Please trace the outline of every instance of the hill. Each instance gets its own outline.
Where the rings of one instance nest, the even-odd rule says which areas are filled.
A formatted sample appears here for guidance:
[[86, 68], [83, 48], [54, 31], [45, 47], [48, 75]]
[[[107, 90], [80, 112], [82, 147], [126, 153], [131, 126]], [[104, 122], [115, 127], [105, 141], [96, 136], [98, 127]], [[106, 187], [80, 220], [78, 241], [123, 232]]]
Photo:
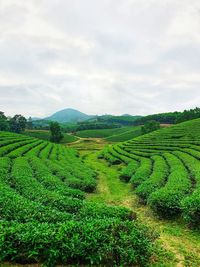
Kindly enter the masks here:
[[[141, 130], [141, 126], [127, 126], [123, 127], [114, 128], [106, 129], [99, 129], [83, 130], [75, 132], [75, 136], [81, 137], [84, 138], [102, 138], [109, 142], [120, 142], [127, 141], [143, 134]], [[161, 125], [161, 127], [168, 127], [171, 125]]]
[[107, 141], [112, 142], [121, 142], [129, 140], [138, 136], [142, 135], [141, 128], [141, 126], [137, 126], [133, 127], [123, 127], [124, 129], [123, 133], [122, 131], [117, 133], [115, 133], [112, 135], [104, 139]]
[[90, 121], [95, 121], [103, 123], [112, 124], [118, 124], [122, 126], [134, 125], [134, 122], [138, 119], [142, 118], [142, 116], [136, 115], [135, 116], [127, 115], [116, 116], [112, 115], [103, 115], [101, 116], [97, 116], [91, 119]]
[[121, 127], [119, 128], [103, 129], [98, 129], [84, 130], [76, 132], [76, 136], [78, 136], [84, 138], [106, 138], [111, 136], [114, 135], [122, 133], [133, 127]]
[[45, 120], [52, 121], [56, 121], [60, 123], [64, 123], [79, 122], [87, 120], [93, 117], [93, 116], [88, 115], [77, 110], [69, 108], [68, 108], [57, 112], [50, 116], [46, 118], [45, 119]]
[[[40, 139], [49, 141], [50, 139], [50, 131], [48, 130], [27, 130], [23, 133], [26, 135], [32, 137], [38, 138]], [[63, 133], [63, 137], [64, 136], [62, 140], [61, 139], [61, 143], [65, 143], [64, 144], [73, 142], [79, 139], [73, 135], [67, 134], [68, 133]]]
[[184, 122], [168, 128], [164, 128], [149, 134], [144, 135], [123, 143], [106, 147], [100, 156], [105, 158], [112, 164], [124, 163], [128, 166], [122, 170], [121, 178], [127, 181], [130, 181], [135, 189], [136, 194], [140, 197], [142, 202], [149, 204], [152, 209], [160, 216], [166, 218], [172, 218], [181, 215], [188, 224], [198, 228], [200, 217], [200, 144], [199, 140], [200, 136], [200, 119], [196, 119], [190, 121]]
[[183, 112], [179, 112], [175, 111], [175, 112], [162, 113], [149, 115], [136, 119], [134, 123], [136, 125], [141, 125], [148, 121], [153, 120], [157, 121], [162, 124], [174, 124], [179, 123], [190, 120], [200, 118], [200, 108], [196, 107], [195, 109], [185, 110]]
[[128, 140], [133, 138], [142, 134], [141, 131], [141, 127], [139, 126], [126, 126], [128, 127], [124, 127], [109, 129], [100, 129], [88, 130], [84, 130], [76, 132], [76, 136], [78, 136], [84, 138], [103, 138], [107, 141], [112, 142], [119, 142]]
[[61, 124], [62, 128], [67, 132], [75, 132], [83, 130], [98, 129], [104, 129], [119, 128], [121, 127], [134, 125], [134, 121], [142, 117], [141, 116], [121, 115], [123, 116], [105, 115], [100, 116], [96, 115], [94, 116], [85, 114], [77, 110], [71, 109], [65, 109], [60, 111], [59, 111], [50, 116], [46, 118], [37, 120], [33, 120], [33, 127], [36, 129], [43, 129], [47, 130], [49, 127], [49, 122], [52, 121], [56, 121]]

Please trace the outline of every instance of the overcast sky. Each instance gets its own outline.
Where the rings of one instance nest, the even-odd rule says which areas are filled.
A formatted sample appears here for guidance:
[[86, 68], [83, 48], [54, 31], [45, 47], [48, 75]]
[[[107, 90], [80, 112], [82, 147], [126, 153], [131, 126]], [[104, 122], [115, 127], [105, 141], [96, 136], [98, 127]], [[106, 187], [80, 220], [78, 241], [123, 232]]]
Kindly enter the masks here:
[[8, 115], [19, 113], [29, 116], [43, 117], [63, 108], [74, 108], [89, 114], [148, 114], [192, 108], [200, 105], [200, 0], [194, 0], [0, 0], [0, 109]]

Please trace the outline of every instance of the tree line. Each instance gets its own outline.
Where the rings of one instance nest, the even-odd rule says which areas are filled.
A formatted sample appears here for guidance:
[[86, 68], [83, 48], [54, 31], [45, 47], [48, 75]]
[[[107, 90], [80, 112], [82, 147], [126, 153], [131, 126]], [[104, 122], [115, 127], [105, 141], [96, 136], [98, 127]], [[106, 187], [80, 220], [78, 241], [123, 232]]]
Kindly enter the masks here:
[[12, 117], [6, 117], [4, 113], [5, 112], [0, 111], [0, 130], [3, 131], [9, 131], [17, 133], [19, 133], [23, 132], [28, 125], [29, 125], [30, 121], [25, 118], [25, 117], [20, 114], [17, 114]]
[[[33, 129], [33, 125], [31, 117], [27, 120], [25, 117], [20, 114], [17, 114], [12, 117], [5, 117], [7, 116], [3, 113], [5, 112], [0, 111], [0, 131], [8, 131], [18, 133], [23, 133], [27, 127], [27, 129]], [[59, 123], [55, 122], [49, 122], [49, 127], [51, 135], [50, 137], [50, 141], [57, 143], [58, 143], [62, 140], [63, 136]]]
[[156, 114], [150, 115], [136, 119], [134, 122], [134, 125], [143, 125], [145, 122], [153, 120], [158, 122], [162, 124], [175, 124], [183, 122], [189, 120], [200, 118], [200, 108], [196, 107], [195, 109], [184, 110], [183, 112], [176, 112], [178, 111], [173, 112]]

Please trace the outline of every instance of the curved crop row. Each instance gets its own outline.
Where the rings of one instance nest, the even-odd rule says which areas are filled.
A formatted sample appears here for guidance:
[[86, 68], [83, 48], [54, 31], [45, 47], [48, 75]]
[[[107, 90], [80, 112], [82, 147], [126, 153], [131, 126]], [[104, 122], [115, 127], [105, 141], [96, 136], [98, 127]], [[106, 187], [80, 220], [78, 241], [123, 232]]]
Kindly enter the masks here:
[[120, 175], [120, 179], [125, 181], [128, 182], [134, 174], [136, 171], [138, 167], [138, 162], [133, 160], [127, 165], [127, 166], [123, 168]]
[[147, 203], [160, 215], [164, 217], [170, 217], [175, 215], [182, 214], [186, 221], [195, 227], [199, 227], [200, 215], [200, 148], [200, 119], [189, 121], [156, 131], [110, 147], [110, 151], [114, 150], [118, 153], [117, 157], [128, 166], [122, 168], [121, 178], [132, 183], [136, 187], [135, 191], [142, 200]]
[[[57, 222], [63, 222], [72, 218], [71, 214], [60, 212], [52, 208], [49, 206], [45, 206], [38, 202], [32, 201], [28, 199], [20, 194], [14, 189], [9, 186], [7, 182], [9, 178], [9, 173], [11, 165], [11, 160], [5, 157], [0, 159], [0, 186], [1, 190], [0, 205], [0, 216], [1, 220], [13, 221], [14, 220], [22, 223], [31, 221], [48, 222], [54, 223]], [[34, 194], [38, 192], [36, 191]]]
[[18, 148], [28, 144], [36, 142], [35, 141], [35, 139], [29, 140], [26, 139], [15, 143], [12, 143], [2, 147], [0, 147], [0, 157], [5, 156], [11, 152], [12, 151], [13, 151]]
[[25, 154], [35, 148], [36, 150], [37, 146], [38, 146], [43, 142], [41, 141], [36, 139], [35, 142], [31, 143], [29, 143], [9, 152], [6, 156], [11, 158], [15, 158], [23, 156]]
[[163, 186], [164, 186], [165, 182], [166, 182], [169, 171], [168, 166], [165, 160], [162, 156], [154, 156], [152, 157], [153, 163], [153, 171], [149, 179], [145, 180], [142, 184], [137, 187], [136, 192], [142, 199], [145, 203], [146, 202], [151, 193], [152, 193]]
[[44, 141], [42, 141], [42, 143], [35, 147], [34, 147], [26, 153], [25, 154], [26, 157], [33, 156], [37, 156], [35, 157], [39, 156], [40, 152], [44, 149], [45, 149], [45, 148], [48, 144], [48, 142]]
[[[85, 164], [78, 156], [76, 151], [62, 146], [31, 138], [23, 140], [23, 135], [0, 133], [3, 140], [9, 139], [5, 146], [0, 147], [3, 156], [9, 153], [9, 157], [0, 158], [0, 230], [1, 234], [0, 251], [0, 263], [4, 261], [22, 263], [44, 263], [48, 266], [64, 265], [71, 264], [75, 265], [144, 266], [149, 262], [155, 248], [155, 235], [145, 227], [137, 223], [135, 214], [127, 208], [106, 206], [84, 200], [85, 192], [94, 192], [96, 185], [96, 173]], [[19, 142], [11, 144], [12, 136], [20, 139]], [[116, 151], [111, 149], [111, 153], [121, 156]]]
[[51, 143], [50, 143], [40, 151], [38, 156], [42, 159], [46, 159], [49, 158], [49, 154], [50, 155], [53, 148], [53, 144]]
[[190, 224], [198, 228], [200, 228], [200, 223], [199, 225], [200, 219], [200, 164], [199, 160], [198, 160], [193, 157], [182, 152], [175, 152], [175, 153], [185, 164], [191, 173], [192, 176], [195, 182], [195, 188], [192, 194], [184, 199], [182, 202], [182, 205], [183, 215], [186, 221]]
[[133, 186], [135, 187], [139, 186], [139, 185], [150, 177], [152, 170], [152, 162], [150, 158], [141, 158], [140, 162], [140, 166], [138, 168], [135, 172], [133, 176], [132, 176], [130, 181]]
[[159, 214], [165, 217], [170, 217], [178, 214], [181, 210], [181, 202], [187, 194], [189, 194], [191, 190], [191, 181], [189, 177], [188, 178], [188, 174], [187, 170], [182, 163], [176, 156], [169, 153], [165, 153], [164, 156], [169, 165], [170, 169], [170, 172], [166, 185], [162, 188], [152, 193], [148, 201], [151, 207]]

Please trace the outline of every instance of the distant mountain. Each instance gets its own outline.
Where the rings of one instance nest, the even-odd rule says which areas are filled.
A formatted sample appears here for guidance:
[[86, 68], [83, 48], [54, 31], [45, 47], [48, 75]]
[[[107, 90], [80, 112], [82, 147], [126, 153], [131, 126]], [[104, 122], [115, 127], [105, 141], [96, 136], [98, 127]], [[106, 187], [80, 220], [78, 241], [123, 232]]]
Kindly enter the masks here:
[[127, 114], [123, 114], [120, 116], [126, 116], [127, 118], [127, 116], [131, 117], [133, 115]]
[[122, 116], [109, 115], [105, 114], [107, 115], [95, 116], [90, 119], [90, 122], [97, 122], [109, 124], [118, 124], [123, 126], [130, 125], [134, 125], [134, 122], [138, 119], [142, 117], [143, 116], [135, 115], [136, 116], [128, 115], [120, 115]]
[[31, 117], [32, 121], [41, 120], [41, 118], [37, 117]]
[[92, 115], [88, 115], [77, 110], [69, 108], [62, 110], [57, 112], [50, 116], [46, 118], [45, 119], [45, 120], [56, 121], [60, 123], [74, 123], [84, 121], [89, 119], [93, 117]]

